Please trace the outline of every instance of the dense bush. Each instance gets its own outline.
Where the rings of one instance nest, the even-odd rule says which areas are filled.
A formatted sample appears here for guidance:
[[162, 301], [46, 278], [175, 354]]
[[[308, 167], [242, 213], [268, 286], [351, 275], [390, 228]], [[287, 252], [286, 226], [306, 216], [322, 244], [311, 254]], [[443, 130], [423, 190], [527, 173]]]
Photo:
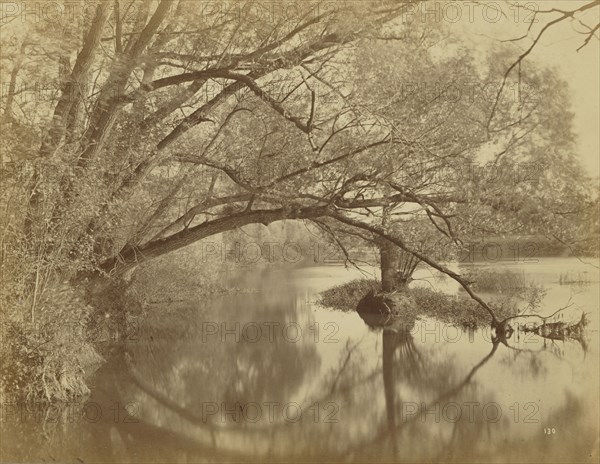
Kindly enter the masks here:
[[147, 303], [155, 303], [170, 302], [195, 299], [202, 295], [224, 293], [225, 288], [221, 281], [218, 265], [212, 261], [208, 262], [195, 254], [193, 248], [189, 250], [180, 250], [172, 255], [161, 257], [143, 264], [136, 272], [133, 278], [131, 289], [135, 294], [138, 300]]
[[598, 281], [598, 272], [594, 273], [587, 271], [567, 271], [561, 273], [558, 280], [559, 284], [563, 285], [584, 284], [589, 284]]
[[519, 272], [507, 269], [502, 270], [486, 269], [468, 269], [462, 272], [463, 277], [468, 281], [473, 282], [473, 288], [480, 291], [499, 292], [517, 292], [528, 287], [528, 282], [523, 271]]
[[91, 307], [83, 302], [83, 296], [66, 284], [51, 287], [44, 291], [32, 310], [32, 298], [16, 302], [11, 306], [4, 306], [2, 316], [2, 342], [0, 346], [0, 355], [2, 359], [2, 374], [0, 378], [0, 395], [3, 400], [30, 400], [35, 401], [46, 400], [50, 401], [61, 400], [66, 401], [87, 394], [86, 378], [102, 361], [102, 357], [95, 351], [93, 336], [90, 326]]

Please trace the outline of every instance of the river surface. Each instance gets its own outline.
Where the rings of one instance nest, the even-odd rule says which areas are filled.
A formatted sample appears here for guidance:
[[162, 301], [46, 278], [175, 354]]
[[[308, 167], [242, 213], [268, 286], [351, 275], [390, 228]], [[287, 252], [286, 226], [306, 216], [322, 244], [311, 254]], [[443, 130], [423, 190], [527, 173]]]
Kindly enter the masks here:
[[[54, 410], [12, 411], [1, 421], [3, 457], [13, 457], [7, 461], [84, 462], [224, 462], [246, 461], [327, 462], [417, 462], [446, 461], [469, 462], [598, 462], [599, 408], [598, 269], [572, 258], [549, 258], [525, 263], [474, 264], [473, 268], [517, 270], [548, 289], [539, 313], [546, 316], [567, 305], [575, 316], [585, 310], [590, 321], [585, 342], [548, 340], [535, 336], [515, 335], [508, 345], [493, 343], [488, 329], [466, 331], [427, 318], [394, 330], [369, 327], [358, 314], [330, 310], [315, 303], [321, 290], [361, 276], [361, 272], [337, 266], [240, 271], [231, 281], [245, 293], [210, 298], [193, 304], [179, 303], [152, 307], [148, 316], [132, 324], [126, 335], [126, 354], [103, 366], [94, 376], [91, 396], [84, 402]], [[431, 285], [449, 292], [460, 291], [454, 282], [424, 270], [417, 272], [415, 285]], [[559, 284], [560, 274], [586, 275], [591, 284]]]

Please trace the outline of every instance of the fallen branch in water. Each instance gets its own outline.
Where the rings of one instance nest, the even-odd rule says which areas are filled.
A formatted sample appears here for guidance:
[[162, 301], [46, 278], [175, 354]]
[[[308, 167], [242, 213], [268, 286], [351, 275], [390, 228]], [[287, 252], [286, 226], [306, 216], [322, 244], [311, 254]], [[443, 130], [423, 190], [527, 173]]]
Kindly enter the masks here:
[[538, 314], [524, 314], [510, 317], [500, 322], [496, 332], [498, 338], [502, 340], [505, 345], [515, 331], [519, 331], [526, 334], [534, 334], [546, 339], [563, 341], [570, 340], [575, 340], [580, 342], [585, 349], [586, 345], [584, 337], [584, 329], [589, 323], [589, 319], [586, 313], [582, 311], [580, 316], [568, 315], [567, 310], [573, 306], [569, 299], [569, 303], [548, 316], [542, 316]]

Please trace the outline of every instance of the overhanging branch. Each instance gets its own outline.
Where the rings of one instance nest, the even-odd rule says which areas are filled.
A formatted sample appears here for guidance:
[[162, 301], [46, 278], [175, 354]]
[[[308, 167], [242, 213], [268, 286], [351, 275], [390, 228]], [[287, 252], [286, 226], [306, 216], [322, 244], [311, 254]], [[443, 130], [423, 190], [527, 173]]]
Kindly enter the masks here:
[[477, 295], [473, 291], [470, 287], [470, 283], [468, 282], [459, 275], [431, 258], [417, 251], [412, 249], [399, 238], [386, 232], [380, 227], [355, 220], [339, 213], [334, 213], [330, 216], [345, 224], [371, 232], [383, 238], [387, 239], [405, 251], [413, 255], [430, 266], [447, 275], [457, 282], [462, 286], [472, 299], [478, 303], [492, 316], [493, 326], [497, 326], [498, 321], [493, 311], [488, 304]]

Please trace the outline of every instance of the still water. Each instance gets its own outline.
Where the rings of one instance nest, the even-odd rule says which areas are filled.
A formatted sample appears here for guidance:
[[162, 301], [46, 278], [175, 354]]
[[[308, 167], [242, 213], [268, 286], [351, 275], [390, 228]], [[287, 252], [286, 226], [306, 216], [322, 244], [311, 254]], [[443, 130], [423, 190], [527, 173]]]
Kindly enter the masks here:
[[[83, 403], [40, 414], [15, 410], [2, 420], [3, 457], [15, 457], [8, 461], [113, 462], [227, 462], [235, 461], [398, 462], [458, 461], [463, 462], [598, 462], [599, 440], [598, 270], [572, 258], [552, 258], [533, 263], [505, 263], [492, 266], [522, 271], [548, 289], [540, 314], [551, 314], [562, 306], [589, 313], [586, 343], [552, 341], [533, 336], [515, 338], [509, 346], [492, 343], [489, 330], [465, 331], [424, 318], [413, 325], [385, 329], [369, 327], [358, 314], [323, 309], [316, 302], [320, 291], [362, 275], [357, 271], [336, 266], [240, 272], [232, 281], [247, 292], [207, 299], [193, 305], [180, 303], [153, 307], [147, 317], [132, 324], [126, 336], [126, 354], [99, 369], [93, 380], [92, 395]], [[451, 292], [460, 291], [453, 282], [420, 270], [414, 285], [430, 285]], [[559, 275], [568, 271], [587, 274], [595, 282], [582, 285], [559, 285]]]

